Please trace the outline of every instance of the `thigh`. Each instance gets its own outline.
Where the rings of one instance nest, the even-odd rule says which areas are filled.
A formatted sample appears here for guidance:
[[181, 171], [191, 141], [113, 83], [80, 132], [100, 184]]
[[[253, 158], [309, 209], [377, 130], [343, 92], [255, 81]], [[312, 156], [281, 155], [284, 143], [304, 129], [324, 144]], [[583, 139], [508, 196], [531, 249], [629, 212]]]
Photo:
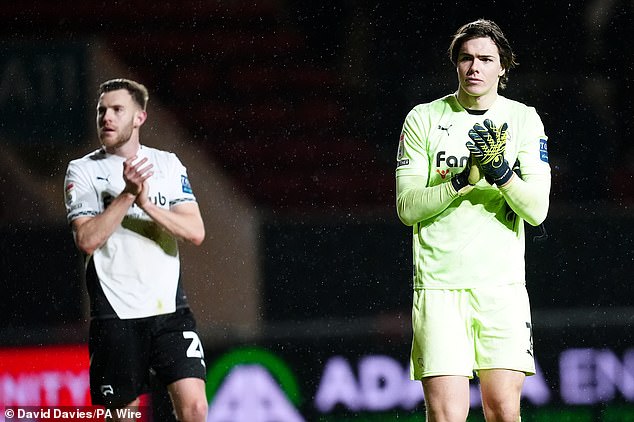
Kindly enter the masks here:
[[498, 420], [501, 415], [510, 415], [514, 420], [518, 420], [520, 409], [521, 392], [525, 376], [524, 372], [500, 369], [489, 369], [479, 371], [480, 385], [483, 409], [487, 420]]
[[161, 316], [157, 320], [153, 332], [152, 346], [153, 344], [152, 367], [158, 379], [167, 386], [180, 379], [191, 378], [206, 379], [206, 370], [203, 347], [197, 332], [194, 317], [189, 309], [180, 309], [173, 313]]
[[532, 374], [536, 373], [533, 354], [532, 327], [531, 323], [530, 306], [527, 292], [524, 284], [514, 284], [488, 288], [472, 290], [472, 301], [474, 325], [475, 329], [476, 371], [487, 369], [507, 369]]
[[90, 371], [90, 390], [93, 404], [103, 405], [107, 407], [123, 407], [134, 401], [140, 395], [147, 391], [150, 358], [149, 343], [149, 333], [146, 322], [142, 320], [123, 320], [114, 318], [112, 319], [95, 319], [91, 321], [89, 331]]
[[412, 379], [421, 379], [425, 377], [444, 375], [455, 375], [472, 378], [474, 363], [473, 332], [471, 328], [468, 290], [446, 290], [424, 289], [414, 291], [414, 297], [412, 314], [413, 336], [411, 355], [411, 363]]
[[439, 376], [435, 377], [429, 377], [422, 380], [424, 392], [427, 420], [431, 422], [438, 421], [457, 421], [464, 422], [468, 415], [470, 402], [469, 393], [469, 378], [460, 376]]

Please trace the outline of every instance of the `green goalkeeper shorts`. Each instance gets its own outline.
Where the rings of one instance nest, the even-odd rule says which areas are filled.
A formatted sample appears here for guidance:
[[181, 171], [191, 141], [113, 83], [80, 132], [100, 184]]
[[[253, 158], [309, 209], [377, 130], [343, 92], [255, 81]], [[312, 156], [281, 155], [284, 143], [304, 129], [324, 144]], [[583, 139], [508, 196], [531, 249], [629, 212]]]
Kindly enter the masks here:
[[413, 335], [410, 366], [412, 379], [419, 380], [425, 377], [447, 375], [465, 376], [471, 378], [476, 371], [487, 369], [504, 369], [515, 370], [531, 375], [535, 373], [530, 307], [527, 291], [523, 283], [481, 288], [448, 290], [438, 289], [422, 289], [414, 291], [412, 315]]

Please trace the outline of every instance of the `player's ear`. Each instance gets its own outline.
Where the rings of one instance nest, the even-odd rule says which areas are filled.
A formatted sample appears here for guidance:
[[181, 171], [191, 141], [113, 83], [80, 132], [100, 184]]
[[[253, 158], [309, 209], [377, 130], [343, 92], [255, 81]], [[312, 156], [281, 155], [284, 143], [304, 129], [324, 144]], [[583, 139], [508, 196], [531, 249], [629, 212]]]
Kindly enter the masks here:
[[500, 72], [499, 72], [498, 76], [501, 77], [506, 73], [506, 69], [505, 68], [501, 68]]
[[135, 114], [134, 123], [134, 127], [139, 127], [146, 121], [147, 117], [147, 112], [143, 110], [138, 110]]

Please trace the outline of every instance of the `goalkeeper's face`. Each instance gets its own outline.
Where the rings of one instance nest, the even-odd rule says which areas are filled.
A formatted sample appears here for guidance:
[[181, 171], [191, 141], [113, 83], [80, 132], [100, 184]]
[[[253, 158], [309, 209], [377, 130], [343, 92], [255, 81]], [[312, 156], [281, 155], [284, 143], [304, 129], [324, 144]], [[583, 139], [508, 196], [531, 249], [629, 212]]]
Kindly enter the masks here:
[[459, 97], [464, 100], [463, 105], [469, 105], [489, 97], [492, 101], [497, 95], [498, 81], [505, 71], [502, 67], [498, 48], [491, 38], [487, 37], [475, 38], [465, 41], [460, 48], [457, 59], [457, 70], [459, 81]]

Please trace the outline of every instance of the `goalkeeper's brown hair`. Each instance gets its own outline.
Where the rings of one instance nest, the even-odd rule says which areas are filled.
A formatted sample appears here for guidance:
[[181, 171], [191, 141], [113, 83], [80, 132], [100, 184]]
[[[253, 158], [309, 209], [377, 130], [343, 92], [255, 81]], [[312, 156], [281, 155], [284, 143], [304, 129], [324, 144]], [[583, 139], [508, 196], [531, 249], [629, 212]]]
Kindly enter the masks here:
[[448, 50], [449, 58], [454, 65], [457, 65], [457, 60], [460, 48], [464, 42], [476, 38], [488, 37], [495, 43], [498, 48], [501, 66], [505, 71], [499, 80], [499, 88], [504, 89], [508, 80], [509, 70], [519, 64], [516, 61], [516, 57], [506, 37], [498, 25], [494, 21], [483, 19], [478, 20], [468, 23], [460, 27], [453, 36]]

